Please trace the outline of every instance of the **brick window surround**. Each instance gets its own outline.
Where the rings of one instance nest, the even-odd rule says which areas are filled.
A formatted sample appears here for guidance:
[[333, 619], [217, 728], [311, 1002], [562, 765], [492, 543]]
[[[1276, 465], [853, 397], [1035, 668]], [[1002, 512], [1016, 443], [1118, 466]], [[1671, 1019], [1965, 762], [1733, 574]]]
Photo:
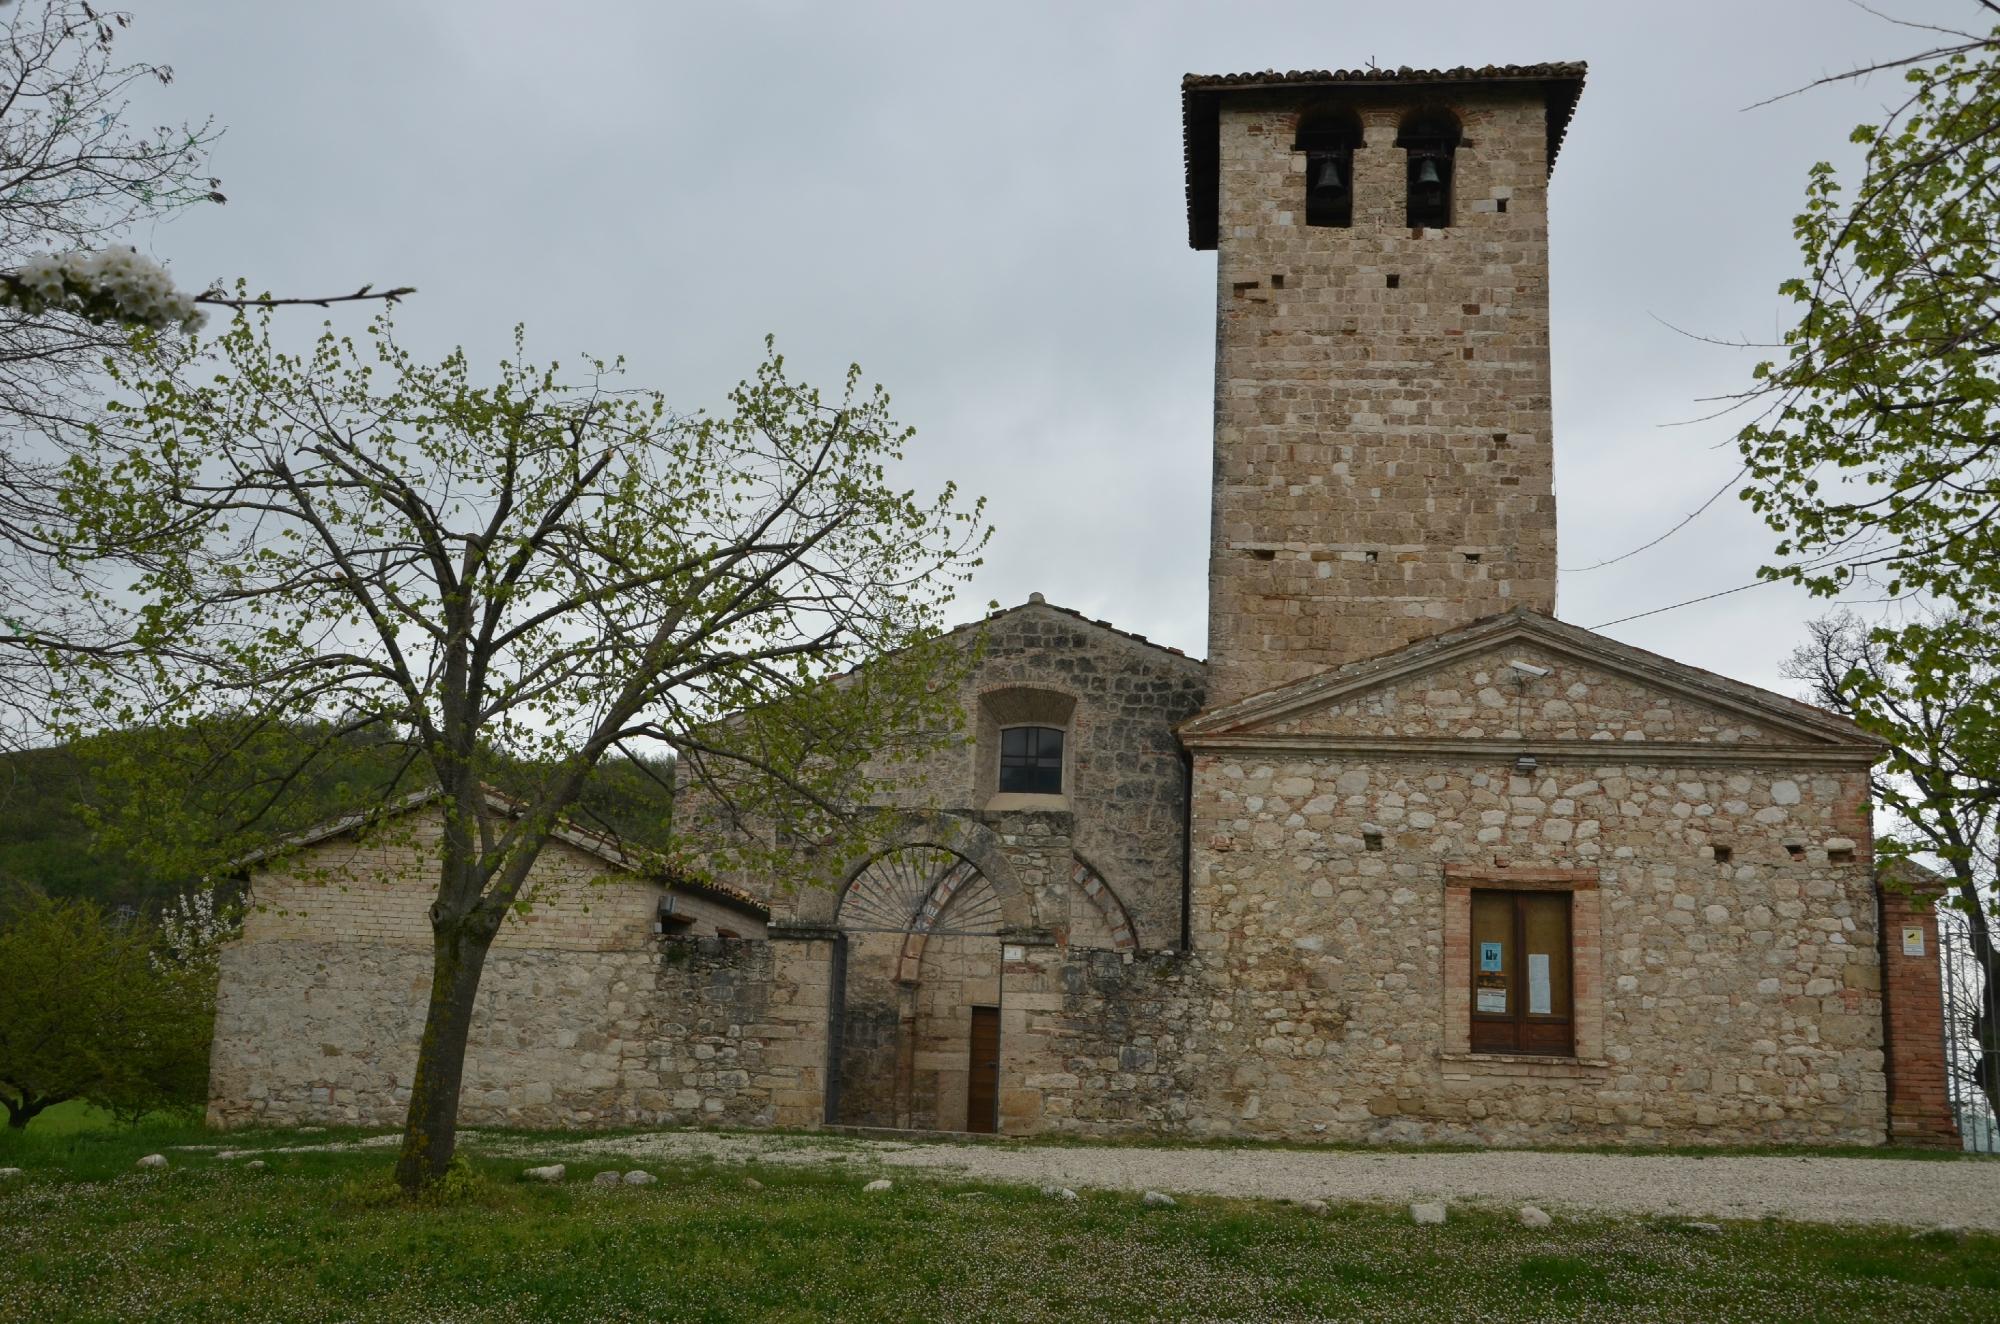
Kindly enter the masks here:
[[[1561, 869], [1447, 864], [1444, 871], [1443, 989], [1444, 1009], [1443, 1055], [1447, 1058], [1471, 1058], [1498, 1062], [1517, 1061], [1523, 1065], [1555, 1061], [1592, 1065], [1604, 1061], [1602, 918], [1598, 869]], [[1555, 1058], [1526, 1055], [1471, 1054], [1471, 898], [1475, 889], [1519, 891], [1563, 891], [1571, 894], [1571, 937], [1574, 1057]]]

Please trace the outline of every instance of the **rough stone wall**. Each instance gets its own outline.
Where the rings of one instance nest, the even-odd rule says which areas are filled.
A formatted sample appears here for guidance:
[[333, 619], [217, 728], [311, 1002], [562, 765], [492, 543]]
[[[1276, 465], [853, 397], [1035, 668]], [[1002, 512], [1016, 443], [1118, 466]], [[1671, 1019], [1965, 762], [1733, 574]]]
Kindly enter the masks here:
[[1050, 1132], [1093, 1135], [1184, 1134], [1196, 1129], [1215, 1078], [1231, 1070], [1217, 1049], [1230, 1043], [1229, 1024], [1217, 999], [1223, 988], [1200, 955], [1174, 951], [1138, 953], [1022, 945], [1007, 964], [1002, 1017], [1003, 1129], [1019, 1134]]
[[[1210, 572], [1209, 703], [1220, 704], [1519, 605], [1552, 612], [1556, 579], [1549, 348], [1546, 118], [1541, 96], [1529, 89], [1348, 93], [1362, 120], [1366, 143], [1353, 154], [1354, 219], [1350, 229], [1305, 226], [1305, 154], [1292, 150], [1301, 94], [1233, 95], [1221, 107], [1215, 477]], [[1422, 97], [1442, 96], [1463, 122], [1464, 141], [1456, 151], [1453, 225], [1413, 232], [1405, 223], [1405, 152], [1394, 145], [1400, 119]]]
[[[959, 633], [966, 646], [984, 649], [959, 693], [966, 737], [897, 772], [902, 789], [889, 802], [917, 813], [951, 815], [982, 823], [1011, 838], [1032, 835], [1050, 814], [1066, 815], [1070, 849], [1090, 863], [1128, 911], [1141, 946], [1169, 945], [1178, 939], [1183, 852], [1184, 763], [1173, 728], [1202, 707], [1206, 670], [1201, 662], [1053, 606], [1032, 603], [1000, 613]], [[1057, 797], [997, 795], [998, 729], [1017, 721], [1066, 727], [1065, 795]], [[727, 881], [770, 900], [781, 917], [814, 923], [828, 922], [836, 895], [804, 857], [794, 877], [729, 876]], [[700, 787], [677, 788], [676, 821], [684, 842], [698, 854], [700, 841], [732, 830]], [[1071, 911], [1055, 869], [1048, 874], [1056, 885], [1035, 921], [1066, 932]], [[756, 835], [765, 831], [753, 823], [741, 829]]]
[[834, 1120], [844, 1125], [891, 1127], [902, 1125], [899, 1095], [902, 1082], [901, 1046], [906, 997], [897, 979], [903, 935], [880, 932], [848, 934], [840, 1044], [837, 1053], [840, 1087]]
[[[780, 1082], [824, 1061], [795, 1061], [794, 1049], [771, 1050], [772, 1039], [799, 1039], [793, 1029], [772, 1030], [803, 995], [795, 969], [777, 971], [763, 942], [699, 939], [685, 931], [663, 940], [651, 935], [661, 885], [618, 872], [587, 851], [552, 841], [535, 864], [528, 912], [509, 913], [495, 941], [481, 982], [465, 1077], [462, 1116], [473, 1123], [544, 1126], [681, 1121], [768, 1122], [777, 1115]], [[319, 1122], [390, 1125], [402, 1120], [431, 982], [432, 940], [426, 911], [434, 894], [440, 818], [413, 812], [369, 834], [329, 839], [253, 872], [244, 935], [223, 954], [211, 1064], [210, 1115], [218, 1124]], [[712, 934], [717, 924], [762, 934], [761, 922], [703, 897], [677, 891], [677, 907]], [[824, 1021], [824, 971], [809, 1019]]]
[[[1408, 1139], [1878, 1142], [1885, 1110], [1876, 919], [1867, 859], [1864, 773], [1853, 768], [1802, 775], [1746, 758], [1736, 766], [1671, 766], [1594, 759], [1574, 750], [1530, 777], [1514, 774], [1503, 756], [1484, 766], [1439, 758], [1216, 752], [1196, 758], [1195, 945], [1221, 983], [1210, 1030], [1232, 1049], [1233, 1073], [1202, 1100], [1203, 1129], [1254, 1134]], [[1599, 881], [1603, 1059], [1537, 1064], [1446, 1052], [1445, 866], [1595, 868]], [[1380, 849], [1370, 849], [1364, 829], [1381, 829]]]
[[[468, 1050], [460, 1116], [467, 1124], [536, 1127], [695, 1124], [802, 1124], [797, 1095], [816, 1091], [823, 1046], [824, 991], [774, 960], [772, 944], [748, 940], [667, 938], [630, 951], [495, 948], [482, 978]], [[430, 952], [405, 944], [282, 940], [234, 944], [224, 952], [208, 1116], [216, 1125], [400, 1124], [407, 1108], [430, 977]]]

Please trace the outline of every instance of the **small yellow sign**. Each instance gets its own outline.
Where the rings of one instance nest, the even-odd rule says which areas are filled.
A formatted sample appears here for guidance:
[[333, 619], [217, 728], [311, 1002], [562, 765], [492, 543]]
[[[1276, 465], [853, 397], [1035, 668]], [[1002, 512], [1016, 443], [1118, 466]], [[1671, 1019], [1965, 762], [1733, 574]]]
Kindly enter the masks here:
[[1902, 954], [1906, 956], [1920, 957], [1925, 954], [1925, 935], [1922, 925], [1907, 925], [1902, 927]]

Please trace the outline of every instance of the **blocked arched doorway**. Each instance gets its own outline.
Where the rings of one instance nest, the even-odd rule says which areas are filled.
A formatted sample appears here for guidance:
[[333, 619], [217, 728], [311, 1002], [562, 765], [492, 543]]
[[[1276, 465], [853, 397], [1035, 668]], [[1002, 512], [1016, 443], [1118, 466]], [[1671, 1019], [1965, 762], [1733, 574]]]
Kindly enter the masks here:
[[929, 841], [912, 841], [883, 852], [857, 871], [844, 889], [835, 921], [840, 932], [829, 999], [828, 1123], [915, 1129], [992, 1131], [998, 1128], [999, 1024], [1003, 1000], [1001, 933], [1008, 920], [1004, 878], [998, 886], [969, 852]]

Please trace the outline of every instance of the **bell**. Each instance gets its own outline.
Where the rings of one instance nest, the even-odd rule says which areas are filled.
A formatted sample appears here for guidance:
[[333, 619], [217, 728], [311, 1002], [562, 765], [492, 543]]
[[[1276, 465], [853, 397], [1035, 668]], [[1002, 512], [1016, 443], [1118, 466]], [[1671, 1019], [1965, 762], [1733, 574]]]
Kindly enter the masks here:
[[1441, 176], [1435, 160], [1426, 156], [1420, 163], [1416, 181], [1419, 185], [1436, 186], [1442, 184]]
[[1316, 190], [1340, 191], [1345, 187], [1338, 158], [1329, 155], [1320, 161], [1311, 186]]

